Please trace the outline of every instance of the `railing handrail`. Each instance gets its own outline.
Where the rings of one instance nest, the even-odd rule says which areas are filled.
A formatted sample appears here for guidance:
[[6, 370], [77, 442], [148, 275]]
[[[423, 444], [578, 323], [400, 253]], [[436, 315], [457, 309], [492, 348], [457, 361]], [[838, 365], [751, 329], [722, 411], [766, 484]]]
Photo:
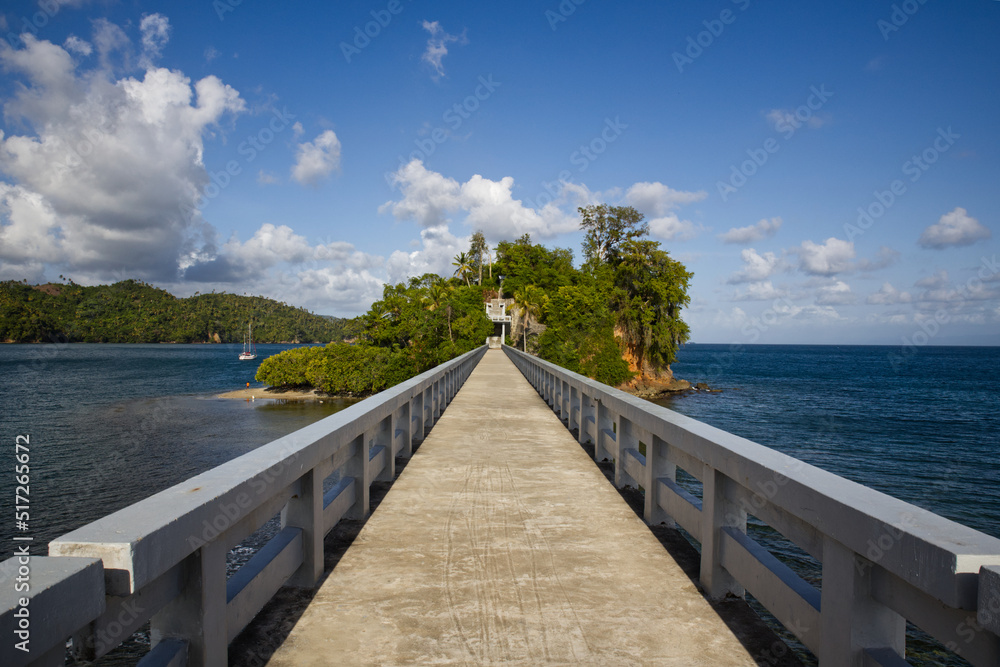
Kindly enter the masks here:
[[[734, 585], [705, 585], [711, 595], [754, 588], [752, 581], [729, 581], [737, 576], [719, 564], [726, 560], [756, 576], [777, 577], [807, 603], [771, 592], [778, 604], [815, 608], [815, 620], [820, 613], [819, 592], [789, 571], [746, 534], [746, 509], [822, 562], [836, 552], [854, 564], [859, 576], [882, 597], [894, 598], [893, 605], [920, 607], [912, 621], [946, 628], [922, 628], [948, 643], [961, 636], [962, 612], [975, 611], [982, 587], [980, 572], [1000, 564], [1000, 540], [911, 504], [816, 467], [795, 458], [613, 388], [507, 346], [505, 352], [571, 429], [579, 428], [579, 442], [593, 441], [598, 461], [604, 452], [615, 462], [616, 484], [633, 483], [645, 487], [647, 520], [677, 521], [702, 544], [702, 579], [721, 579]], [[705, 497], [699, 501], [674, 483], [677, 465], [701, 481]], [[1000, 640], [995, 635], [987, 642], [979, 638], [968, 654], [979, 658], [1000, 653]], [[814, 626], [802, 640], [813, 650], [836, 641]], [[935, 619], [925, 618], [932, 603], [945, 605], [952, 611]], [[998, 593], [978, 603], [1000, 606]], [[767, 592], [754, 591], [758, 598], [768, 598]], [[640, 440], [646, 448], [644, 456], [638, 452]], [[991, 611], [1000, 620], [1000, 608]]]
[[[153, 647], [143, 664], [165, 664], [184, 655], [179, 664], [224, 664], [228, 644], [281, 585], [313, 586], [323, 572], [323, 538], [342, 517], [367, 517], [371, 482], [394, 479], [396, 456], [409, 457], [413, 445], [438, 418], [487, 349], [482, 346], [323, 419], [53, 540], [49, 545], [49, 557], [32, 557], [30, 566], [33, 571], [30, 607], [33, 618], [47, 618], [46, 627], [32, 626], [30, 655], [15, 649], [11, 640], [0, 645], [0, 663], [13, 665], [58, 662], [72, 633], [74, 652], [86, 660], [100, 657], [129, 637], [143, 623], [152, 620]], [[226, 578], [226, 552], [278, 513], [283, 529], [232, 577]], [[19, 566], [15, 557], [0, 564], [0, 629], [17, 628], [19, 601], [11, 581]], [[324, 481], [337, 472], [340, 482], [324, 492]], [[88, 600], [89, 604], [63, 605], [65, 599]]]

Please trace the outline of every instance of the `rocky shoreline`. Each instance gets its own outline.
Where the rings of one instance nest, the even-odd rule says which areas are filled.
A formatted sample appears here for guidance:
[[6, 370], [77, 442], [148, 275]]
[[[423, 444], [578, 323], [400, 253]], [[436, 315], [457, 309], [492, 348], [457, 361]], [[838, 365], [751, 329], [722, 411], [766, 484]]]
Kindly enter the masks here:
[[722, 389], [711, 388], [706, 382], [699, 382], [693, 385], [689, 381], [671, 377], [669, 380], [662, 380], [646, 378], [637, 378], [616, 388], [635, 396], [649, 400], [653, 400], [666, 397], [691, 393], [722, 393]]

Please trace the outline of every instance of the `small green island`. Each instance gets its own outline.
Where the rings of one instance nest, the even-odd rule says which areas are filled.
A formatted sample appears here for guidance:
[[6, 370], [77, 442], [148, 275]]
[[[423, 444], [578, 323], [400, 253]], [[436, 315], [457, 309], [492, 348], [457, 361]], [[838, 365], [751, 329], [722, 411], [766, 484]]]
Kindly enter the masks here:
[[505, 342], [598, 381], [646, 396], [689, 388], [688, 382], [674, 379], [669, 367], [690, 331], [681, 318], [681, 309], [689, 303], [688, 286], [693, 274], [648, 237], [648, 226], [635, 208], [598, 205], [579, 208], [584, 236], [582, 266], [574, 267], [572, 250], [534, 244], [529, 235], [489, 247], [481, 230], [473, 234], [469, 250], [454, 257], [454, 274], [446, 277], [430, 273], [384, 288], [383, 297], [348, 327], [358, 334], [349, 341], [334, 341], [325, 346], [287, 350], [262, 361], [255, 379], [279, 389], [308, 388], [330, 395], [364, 396], [392, 386], [481, 345], [494, 333], [494, 323], [486, 314], [485, 303], [501, 299], [513, 318]]

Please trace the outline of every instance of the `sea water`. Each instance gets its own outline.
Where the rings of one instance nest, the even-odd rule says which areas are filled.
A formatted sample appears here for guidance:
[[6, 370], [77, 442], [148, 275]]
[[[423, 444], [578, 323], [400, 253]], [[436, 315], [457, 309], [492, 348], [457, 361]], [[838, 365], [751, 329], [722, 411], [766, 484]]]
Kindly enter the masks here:
[[762, 346], [690, 345], [683, 347], [673, 368], [675, 375], [693, 383], [705, 382], [722, 393], [697, 393], [658, 400], [664, 406], [1000, 538], [1000, 347], [924, 347], [904, 356], [898, 347], [862, 346]]
[[[1000, 538], [1000, 348], [937, 347], [781, 346], [687, 345], [672, 368], [678, 378], [707, 383], [721, 393], [690, 393], [659, 400], [660, 404]], [[52, 345], [0, 345], [0, 468], [14, 471], [16, 436], [29, 436], [30, 519], [22, 532], [13, 520], [14, 475], [0, 475], [0, 497], [7, 498], [12, 515], [0, 523], [0, 558], [12, 555], [15, 534], [33, 536], [31, 553], [44, 556], [48, 541], [346, 407], [347, 401], [285, 402], [218, 399], [217, 393], [253, 385], [259, 361], [292, 345], [258, 345], [258, 360], [238, 361], [239, 345]], [[777, 540], [768, 545], [807, 578], [816, 582], [815, 563]], [[951, 664], [918, 638], [919, 664]], [[126, 664], [142, 651], [140, 646], [113, 663]]]
[[[30, 519], [27, 530], [17, 531], [12, 509], [9, 520], [0, 521], [0, 556], [9, 556], [15, 532], [33, 537], [32, 554], [45, 555], [48, 541], [218, 465], [346, 407], [350, 402], [330, 399], [320, 402], [225, 399], [216, 397], [221, 392], [262, 385], [253, 379], [259, 363], [265, 358], [293, 345], [258, 345], [258, 360], [239, 361], [240, 345], [179, 345], [57, 344], [53, 345], [0, 345], [0, 468], [13, 472], [16, 436], [29, 437]], [[0, 476], [0, 497], [13, 499], [15, 487], [13, 474]]]

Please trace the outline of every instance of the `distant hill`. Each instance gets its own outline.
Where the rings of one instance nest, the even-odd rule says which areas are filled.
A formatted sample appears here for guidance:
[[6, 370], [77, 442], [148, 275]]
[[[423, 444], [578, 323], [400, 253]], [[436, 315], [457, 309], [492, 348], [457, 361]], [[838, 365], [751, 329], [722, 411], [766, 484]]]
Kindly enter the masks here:
[[54, 341], [119, 343], [204, 342], [241, 343], [251, 320], [255, 342], [328, 342], [354, 336], [359, 326], [355, 321], [312, 314], [306, 310], [261, 297], [216, 293], [177, 298], [166, 291], [136, 280], [126, 280], [115, 284], [86, 287], [74, 283], [34, 285], [11, 281], [0, 282], [0, 342], [50, 342]]

